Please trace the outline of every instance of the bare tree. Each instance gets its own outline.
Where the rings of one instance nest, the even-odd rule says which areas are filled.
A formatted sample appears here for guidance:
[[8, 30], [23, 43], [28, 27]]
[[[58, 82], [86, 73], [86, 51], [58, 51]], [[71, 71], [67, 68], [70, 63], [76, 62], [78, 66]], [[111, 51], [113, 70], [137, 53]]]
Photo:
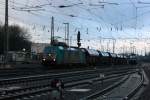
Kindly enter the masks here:
[[[9, 51], [20, 51], [24, 48], [28, 51], [30, 51], [31, 45], [30, 36], [27, 31], [28, 30], [24, 30], [26, 29], [20, 27], [16, 25], [11, 25], [13, 26], [9, 26], [8, 30], [9, 34]], [[0, 54], [5, 53], [3, 52], [4, 50], [4, 43], [6, 36], [5, 38], [4, 26], [1, 25], [0, 28]]]

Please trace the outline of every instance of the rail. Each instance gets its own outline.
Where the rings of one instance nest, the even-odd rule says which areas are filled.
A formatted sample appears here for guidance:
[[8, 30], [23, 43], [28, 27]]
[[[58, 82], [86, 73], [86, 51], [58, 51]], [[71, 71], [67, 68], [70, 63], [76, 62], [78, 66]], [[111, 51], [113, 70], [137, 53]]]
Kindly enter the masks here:
[[120, 84], [124, 82], [129, 78], [127, 77], [124, 78], [118, 82], [117, 82], [110, 86], [102, 90], [92, 94], [86, 97], [79, 99], [82, 100], [90, 100], [104, 94], [109, 91], [120, 85]]
[[[129, 78], [129, 76], [119, 81], [119, 82], [117, 82], [110, 86], [100, 91], [94, 93], [90, 95], [80, 99], [80, 100], [93, 100], [93, 99], [101, 96], [113, 90], [113, 89], [121, 85], [122, 84]], [[132, 90], [125, 98], [123, 98], [123, 100], [129, 100], [129, 98], [131, 98], [133, 95], [140, 87], [142, 85], [142, 82], [143, 82], [143, 75], [141, 80], [139, 84], [135, 89]], [[138, 71], [137, 71], [138, 72]], [[142, 74], [141, 75], [142, 75]], [[128, 99], [127, 99], [128, 98]]]
[[[22, 88], [14, 90], [10, 90], [6, 91], [6, 96], [4, 93], [4, 95], [0, 97], [0, 100], [11, 100], [11, 99], [23, 97], [36, 94], [38, 93], [49, 92], [52, 90], [49, 84], [44, 84], [46, 85], [42, 85], [36, 86], [34, 88], [34, 86], [26, 88]], [[70, 87], [71, 86], [78, 85], [73, 83], [71, 84], [66, 84], [65, 87]], [[117, 75], [112, 75], [114, 76], [109, 76], [103, 79], [104, 80], [110, 78], [117, 77]], [[118, 74], [118, 77], [122, 75], [120, 74]], [[130, 72], [127, 73], [130, 74], [134, 72], [132, 72], [128, 73]], [[100, 79], [94, 79], [97, 80], [102, 80]], [[125, 73], [121, 74], [124, 75], [125, 75]], [[79, 83], [79, 84], [83, 84], [81, 83], [83, 82]], [[10, 95], [7, 95], [8, 94]]]
[[124, 100], [130, 100], [134, 95], [134, 94], [138, 93], [137, 92], [141, 87], [144, 81], [144, 76], [141, 72], [140, 74], [141, 76], [141, 80], [138, 86], [133, 89], [133, 90], [129, 92], [125, 98], [122, 99]]

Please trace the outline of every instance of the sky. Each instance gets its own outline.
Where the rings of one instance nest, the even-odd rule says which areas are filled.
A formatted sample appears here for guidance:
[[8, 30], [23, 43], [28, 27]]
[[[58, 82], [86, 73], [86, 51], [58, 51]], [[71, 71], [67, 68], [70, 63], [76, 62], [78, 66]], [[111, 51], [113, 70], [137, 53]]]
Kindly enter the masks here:
[[[150, 51], [150, 19], [149, 21], [150, 13], [150, 0], [9, 0], [9, 24], [14, 24], [26, 28], [31, 36], [31, 40], [34, 42], [43, 43], [50, 43], [51, 21], [51, 17], [54, 16], [55, 30], [55, 36], [60, 36], [64, 40], [65, 32], [65, 25], [62, 23], [69, 23], [69, 32], [70, 44], [76, 46], [76, 36], [78, 31], [82, 32], [81, 33], [81, 39], [82, 47], [86, 47], [89, 46], [90, 48], [99, 49], [104, 51], [108, 51], [113, 52], [113, 44], [115, 47], [115, 52], [119, 53], [124, 52], [129, 52], [133, 51], [140, 54], [143, 54]], [[0, 24], [4, 24], [5, 6], [5, 0], [0, 0]]]

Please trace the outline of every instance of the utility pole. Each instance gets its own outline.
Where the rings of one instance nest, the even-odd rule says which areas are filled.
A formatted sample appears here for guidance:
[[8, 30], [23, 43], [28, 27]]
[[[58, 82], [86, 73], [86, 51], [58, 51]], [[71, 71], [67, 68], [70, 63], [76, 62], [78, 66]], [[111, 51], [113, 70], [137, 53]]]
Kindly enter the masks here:
[[100, 52], [102, 50], [101, 45], [101, 36], [100, 39]]
[[65, 41], [69, 46], [69, 23], [62, 23], [65, 24]]
[[54, 41], [54, 17], [52, 15], [51, 24], [51, 45], [53, 45]]
[[102, 38], [100, 34], [100, 51], [102, 51]]
[[4, 41], [4, 49], [5, 59], [5, 63], [8, 63], [8, 58], [9, 44], [9, 39], [8, 26], [8, 0], [5, 0], [5, 33], [6, 35]]
[[65, 34], [64, 41], [66, 44], [66, 33], [67, 35], [66, 25], [67, 24], [63, 23], [65, 26]]
[[107, 42], [107, 52], [109, 52], [109, 42]]
[[123, 56], [125, 53], [125, 45], [123, 43]]
[[70, 47], [72, 44], [72, 36], [70, 36]]
[[135, 29], [137, 29], [137, 13], [138, 7], [135, 7], [136, 12], [134, 13], [136, 13], [135, 17], [136, 17]]
[[115, 53], [115, 45], [116, 41], [117, 40], [113, 39], [113, 53]]
[[67, 23], [67, 43], [69, 46], [69, 23]]
[[[144, 50], [145, 52], [145, 57], [147, 55], [147, 51], [145, 46]], [[141, 51], [142, 51], [142, 50], [141, 49]], [[142, 56], [142, 53], [141, 54]]]
[[132, 44], [134, 43], [130, 42], [130, 53], [132, 54], [133, 53], [132, 50]]

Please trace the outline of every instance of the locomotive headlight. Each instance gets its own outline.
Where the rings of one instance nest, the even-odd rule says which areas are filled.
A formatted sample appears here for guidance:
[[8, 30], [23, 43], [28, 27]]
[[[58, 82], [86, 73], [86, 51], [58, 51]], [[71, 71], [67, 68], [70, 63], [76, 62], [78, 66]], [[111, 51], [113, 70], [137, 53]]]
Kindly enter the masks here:
[[53, 59], [53, 61], [56, 61], [56, 59]]
[[44, 57], [43, 61], [47, 60], [45, 59]]

